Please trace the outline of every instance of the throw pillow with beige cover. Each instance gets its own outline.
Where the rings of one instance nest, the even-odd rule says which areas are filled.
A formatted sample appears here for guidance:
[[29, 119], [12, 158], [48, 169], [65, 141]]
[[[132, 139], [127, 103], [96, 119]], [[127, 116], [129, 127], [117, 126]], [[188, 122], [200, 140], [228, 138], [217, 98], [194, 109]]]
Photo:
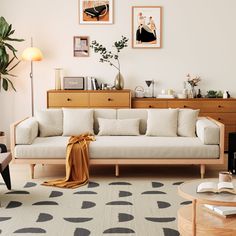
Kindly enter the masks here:
[[93, 127], [94, 120], [93, 115], [93, 110], [91, 109], [73, 109], [63, 108], [63, 136], [76, 136], [86, 133], [94, 134]]
[[62, 135], [63, 131], [63, 114], [62, 109], [46, 109], [48, 110], [37, 111], [36, 114], [36, 118], [39, 124], [39, 136], [42, 137], [58, 136]]
[[177, 123], [178, 113], [178, 109], [151, 109], [153, 110], [148, 110], [148, 114], [147, 127], [146, 135], [149, 136], [169, 137], [177, 136]]
[[196, 137], [196, 133], [195, 135], [196, 129], [196, 122], [198, 117], [199, 111], [200, 110], [184, 109], [179, 109], [178, 118], [178, 127], [177, 132], [178, 136], [187, 137]]
[[99, 131], [98, 135], [103, 136], [121, 135], [126, 136], [135, 136], [139, 135], [139, 119], [108, 119], [98, 118], [99, 127]]

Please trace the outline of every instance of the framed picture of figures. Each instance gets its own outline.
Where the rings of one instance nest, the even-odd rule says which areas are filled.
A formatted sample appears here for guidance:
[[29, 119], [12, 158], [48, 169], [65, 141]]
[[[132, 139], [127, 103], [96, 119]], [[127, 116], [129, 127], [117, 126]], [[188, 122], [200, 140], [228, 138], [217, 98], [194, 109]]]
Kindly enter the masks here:
[[113, 0], [79, 0], [79, 23], [82, 24], [91, 24], [95, 25], [98, 24], [113, 24]]
[[162, 28], [162, 7], [158, 6], [133, 6], [132, 9], [132, 47], [135, 48], [161, 48]]

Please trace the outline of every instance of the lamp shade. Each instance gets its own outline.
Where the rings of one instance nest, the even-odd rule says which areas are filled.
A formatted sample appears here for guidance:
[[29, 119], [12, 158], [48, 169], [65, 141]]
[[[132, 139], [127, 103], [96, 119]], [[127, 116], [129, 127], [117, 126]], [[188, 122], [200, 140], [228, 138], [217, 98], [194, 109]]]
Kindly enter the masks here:
[[25, 49], [22, 54], [22, 58], [23, 60], [32, 61], [38, 61], [42, 60], [43, 56], [41, 52], [38, 48], [34, 47], [29, 47]]

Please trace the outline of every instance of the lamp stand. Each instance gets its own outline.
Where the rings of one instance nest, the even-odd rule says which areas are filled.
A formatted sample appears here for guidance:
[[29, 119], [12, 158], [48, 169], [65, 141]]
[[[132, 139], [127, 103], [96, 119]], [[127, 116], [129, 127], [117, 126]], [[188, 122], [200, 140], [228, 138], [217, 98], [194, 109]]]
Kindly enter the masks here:
[[30, 74], [31, 84], [31, 108], [32, 116], [34, 116], [34, 90], [33, 75], [33, 61], [31, 61], [31, 70]]

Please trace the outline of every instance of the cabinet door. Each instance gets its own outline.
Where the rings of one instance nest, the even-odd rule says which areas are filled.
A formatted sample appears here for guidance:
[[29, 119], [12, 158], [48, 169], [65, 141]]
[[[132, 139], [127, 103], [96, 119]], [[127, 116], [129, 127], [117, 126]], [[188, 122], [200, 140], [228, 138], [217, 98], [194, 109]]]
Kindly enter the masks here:
[[125, 93], [121, 92], [122, 93], [117, 92], [111, 93], [113, 92], [104, 92], [100, 93], [90, 93], [90, 107], [117, 107], [129, 108], [130, 106], [130, 94], [129, 92]]
[[88, 107], [89, 105], [89, 95], [86, 93], [71, 93], [73, 92], [57, 93], [54, 92], [50, 93], [49, 91], [48, 96], [48, 108], [59, 107]]

